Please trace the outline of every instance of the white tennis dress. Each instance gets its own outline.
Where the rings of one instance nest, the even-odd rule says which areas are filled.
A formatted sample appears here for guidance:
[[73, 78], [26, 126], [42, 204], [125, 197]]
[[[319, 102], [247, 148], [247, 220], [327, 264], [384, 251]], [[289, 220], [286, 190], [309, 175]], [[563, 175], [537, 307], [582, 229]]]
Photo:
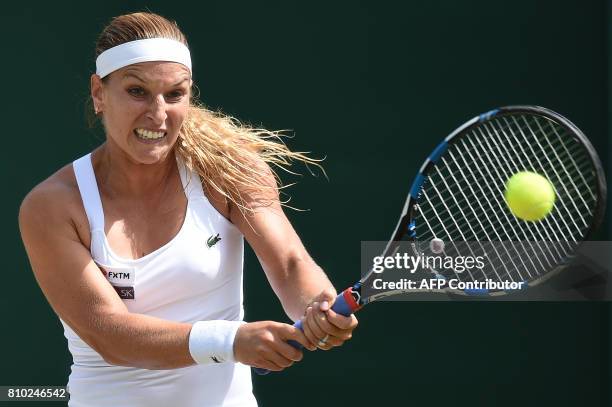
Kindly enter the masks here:
[[[218, 212], [204, 195], [199, 176], [189, 170], [177, 159], [181, 179], [188, 201], [185, 220], [178, 234], [164, 246], [145, 256], [136, 260], [122, 258], [115, 254], [108, 244], [104, 231], [104, 214], [91, 160], [91, 153], [73, 162], [73, 166], [91, 231], [91, 254], [130, 312], [148, 315], [178, 322], [191, 323], [201, 320], [243, 320], [242, 299], [243, 237], [239, 230]], [[222, 363], [167, 370], [153, 370], [109, 365], [60, 318], [73, 360], [68, 383], [70, 398], [69, 407], [123, 406], [136, 407], [257, 406], [252, 392], [250, 367], [239, 363]]]

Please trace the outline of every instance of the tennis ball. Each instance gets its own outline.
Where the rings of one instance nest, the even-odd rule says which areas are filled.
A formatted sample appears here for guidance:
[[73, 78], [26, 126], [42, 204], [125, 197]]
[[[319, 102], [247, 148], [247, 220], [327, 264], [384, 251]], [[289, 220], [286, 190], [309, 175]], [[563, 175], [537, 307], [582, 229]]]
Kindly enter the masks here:
[[555, 200], [555, 193], [552, 184], [543, 176], [533, 172], [524, 171], [515, 174], [506, 182], [505, 199], [510, 210], [517, 218], [528, 221], [538, 221], [542, 219], [552, 211]]

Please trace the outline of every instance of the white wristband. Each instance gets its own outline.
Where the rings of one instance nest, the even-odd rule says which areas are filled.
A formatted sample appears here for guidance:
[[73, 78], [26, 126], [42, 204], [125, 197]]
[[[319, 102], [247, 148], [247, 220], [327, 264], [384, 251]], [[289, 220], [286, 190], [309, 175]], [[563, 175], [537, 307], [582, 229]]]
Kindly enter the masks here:
[[234, 338], [238, 329], [244, 322], [240, 321], [212, 320], [214, 321], [199, 321], [193, 324], [189, 337], [189, 350], [192, 357], [198, 364], [205, 364], [231, 362], [235, 361], [233, 349]]

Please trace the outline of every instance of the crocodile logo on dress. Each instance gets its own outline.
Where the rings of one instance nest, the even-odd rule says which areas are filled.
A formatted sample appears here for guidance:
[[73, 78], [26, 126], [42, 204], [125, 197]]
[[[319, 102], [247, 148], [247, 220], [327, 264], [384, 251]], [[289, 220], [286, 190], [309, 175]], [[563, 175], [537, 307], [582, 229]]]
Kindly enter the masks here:
[[218, 233], [214, 236], [212, 236], [212, 235], [208, 238], [206, 243], [208, 247], [209, 248], [210, 248], [219, 242], [223, 238], [219, 237], [219, 233]]

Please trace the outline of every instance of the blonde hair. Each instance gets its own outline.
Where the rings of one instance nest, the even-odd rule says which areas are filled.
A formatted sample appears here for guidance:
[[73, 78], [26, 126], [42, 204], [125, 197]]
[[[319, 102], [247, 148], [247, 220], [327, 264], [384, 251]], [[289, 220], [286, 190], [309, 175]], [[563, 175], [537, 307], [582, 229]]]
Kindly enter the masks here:
[[[248, 202], [244, 195], [259, 192], [284, 188], [277, 173], [272, 167], [292, 173], [288, 168], [294, 160], [313, 165], [321, 169], [320, 160], [308, 157], [305, 152], [291, 152], [282, 141], [283, 132], [251, 127], [243, 124], [233, 117], [207, 109], [192, 93], [188, 113], [179, 132], [179, 137], [175, 147], [176, 154], [184, 161], [188, 168], [197, 172], [203, 181], [205, 188], [217, 191], [228, 201], [235, 204], [244, 215], [255, 210], [253, 203]], [[187, 40], [175, 22], [150, 12], [137, 12], [116, 17], [103, 29], [97, 40], [95, 52], [95, 58], [106, 50], [126, 42], [151, 38], [167, 38], [176, 40], [188, 46]], [[274, 198], [257, 199], [257, 206], [273, 203]], [[276, 181], [273, 186], [267, 181], [271, 171]], [[258, 196], [271, 197], [270, 193]]]

